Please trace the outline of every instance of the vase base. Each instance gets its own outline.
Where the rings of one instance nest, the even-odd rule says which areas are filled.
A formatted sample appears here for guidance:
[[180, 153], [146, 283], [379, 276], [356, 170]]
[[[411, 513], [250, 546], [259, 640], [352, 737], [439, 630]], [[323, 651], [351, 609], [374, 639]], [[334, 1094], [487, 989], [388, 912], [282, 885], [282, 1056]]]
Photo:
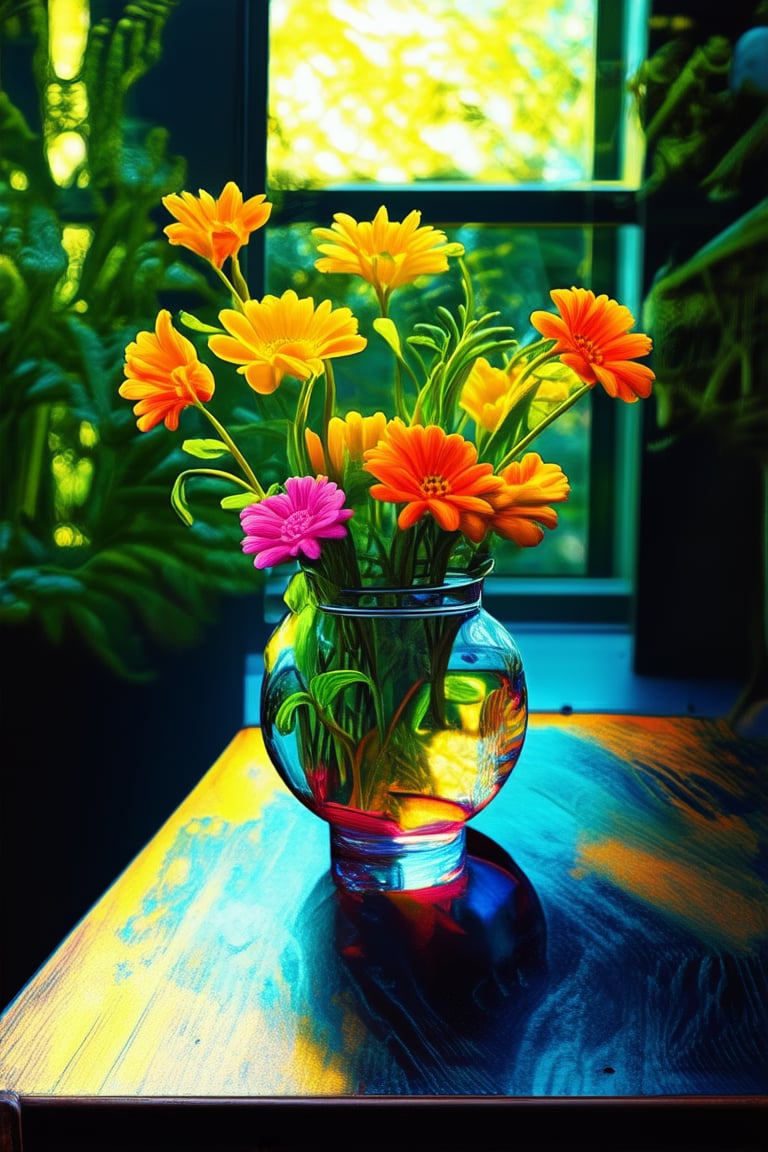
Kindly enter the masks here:
[[352, 833], [331, 826], [331, 876], [338, 887], [352, 892], [395, 891], [412, 891], [435, 888], [459, 883], [466, 874], [466, 834], [464, 826], [448, 833], [421, 835], [404, 835], [398, 838], [377, 836], [358, 832]]

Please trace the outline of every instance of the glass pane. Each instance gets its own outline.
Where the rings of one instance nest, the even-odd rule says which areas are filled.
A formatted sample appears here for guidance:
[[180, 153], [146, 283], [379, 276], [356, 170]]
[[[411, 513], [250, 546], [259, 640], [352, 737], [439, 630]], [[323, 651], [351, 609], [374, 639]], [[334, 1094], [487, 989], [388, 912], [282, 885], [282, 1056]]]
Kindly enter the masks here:
[[[472, 224], [459, 228], [444, 228], [449, 238], [464, 244], [466, 262], [475, 284], [478, 313], [499, 311], [499, 322], [514, 325], [517, 338], [524, 342], [537, 336], [528, 326], [529, 313], [536, 308], [551, 307], [549, 288], [578, 283], [589, 287], [592, 263], [592, 230], [576, 227], [489, 226]], [[391, 351], [373, 329], [373, 322], [379, 313], [371, 287], [358, 277], [317, 273], [313, 264], [318, 255], [310, 223], [271, 227], [266, 235], [268, 279], [267, 290], [279, 295], [290, 286], [300, 295], [351, 307], [368, 342], [364, 355], [365, 376], [361, 379], [360, 358], [338, 358], [334, 366], [340, 409], [353, 408], [365, 415], [381, 410], [391, 416], [393, 367]], [[497, 551], [496, 574], [580, 576], [586, 574], [589, 489], [590, 405], [581, 403], [537, 439], [534, 446], [544, 459], [559, 463], [571, 480], [572, 492], [567, 503], [558, 506], [560, 525], [536, 548], [521, 549], [509, 543]], [[433, 322], [438, 305], [455, 309], [462, 297], [457, 279], [446, 274], [417, 281], [392, 296], [391, 314], [401, 333], [409, 333], [417, 321]]]
[[593, 178], [596, 0], [347, 0], [270, 0], [270, 34], [268, 171], [272, 188], [322, 187], [342, 183], [409, 183], [415, 181], [467, 181], [510, 184], [579, 182]]

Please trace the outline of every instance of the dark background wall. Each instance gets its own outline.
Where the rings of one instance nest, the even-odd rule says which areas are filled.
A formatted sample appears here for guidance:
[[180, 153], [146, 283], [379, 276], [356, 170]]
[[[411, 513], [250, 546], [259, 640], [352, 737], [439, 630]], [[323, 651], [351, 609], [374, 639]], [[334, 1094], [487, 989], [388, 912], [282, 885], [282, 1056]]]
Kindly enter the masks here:
[[[758, 457], [727, 441], [724, 420], [689, 428], [661, 451], [653, 447], [668, 436], [671, 428], [659, 426], [657, 404], [653, 398], [644, 408], [644, 444], [640, 488], [640, 520], [635, 627], [635, 671], [647, 675], [747, 680], [752, 665], [763, 587], [760, 571], [761, 525], [761, 467]], [[712, 197], [692, 169], [667, 182], [645, 201], [645, 286], [647, 291], [663, 266], [679, 266], [768, 194], [767, 166], [761, 161], [747, 171], [728, 197]], [[768, 5], [752, 0], [713, 5], [700, 0], [654, 0], [648, 56], [675, 38], [693, 51], [717, 35], [732, 43], [758, 22], [768, 23]], [[689, 384], [702, 387], [701, 372], [696, 363], [696, 349], [705, 347], [710, 334], [694, 322], [681, 352], [691, 358]], [[710, 156], [711, 167], [736, 138], [729, 130]], [[724, 295], [729, 290], [721, 267], [713, 273], [714, 290]], [[663, 330], [650, 331], [658, 346], [664, 338]]]

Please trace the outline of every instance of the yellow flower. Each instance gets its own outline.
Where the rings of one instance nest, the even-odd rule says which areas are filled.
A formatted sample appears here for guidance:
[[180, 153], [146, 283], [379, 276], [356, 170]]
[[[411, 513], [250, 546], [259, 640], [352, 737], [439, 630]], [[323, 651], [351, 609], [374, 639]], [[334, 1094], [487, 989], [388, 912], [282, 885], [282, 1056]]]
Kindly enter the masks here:
[[268, 295], [261, 301], [245, 301], [242, 312], [228, 308], [219, 313], [219, 320], [229, 335], [215, 335], [209, 338], [209, 348], [220, 359], [240, 365], [239, 369], [252, 389], [261, 395], [274, 392], [286, 374], [301, 380], [323, 373], [323, 360], [357, 353], [366, 347], [367, 339], [357, 334], [358, 324], [350, 309], [343, 307], [334, 310], [329, 300], [322, 301], [316, 308], [311, 297], [299, 299], [295, 291], [289, 289], [280, 297]]
[[494, 431], [502, 421], [509, 407], [510, 378], [504, 370], [491, 366], [487, 359], [479, 357], [475, 362], [463, 387], [459, 404], [471, 417], [479, 427], [489, 431]]
[[566, 400], [571, 390], [567, 380], [545, 378], [534, 372], [521, 382], [525, 364], [515, 362], [504, 369], [493, 367], [484, 357], [479, 357], [475, 362], [463, 387], [459, 404], [470, 416], [478, 427], [493, 433], [521, 397], [535, 388], [535, 401], [550, 404], [557, 404]]
[[344, 418], [334, 417], [329, 420], [325, 450], [319, 436], [310, 429], [305, 429], [305, 441], [313, 470], [319, 475], [326, 475], [335, 480], [342, 478], [346, 459], [357, 463], [362, 461], [366, 450], [375, 446], [384, 435], [388, 419], [381, 411], [366, 417], [355, 411], [350, 411]]
[[315, 267], [322, 272], [354, 274], [360, 276], [374, 287], [383, 304], [394, 289], [423, 275], [439, 273], [448, 270], [448, 257], [461, 256], [464, 250], [462, 245], [448, 242], [445, 233], [430, 226], [420, 226], [421, 213], [413, 209], [402, 222], [390, 222], [386, 206], [381, 206], [372, 221], [359, 222], [345, 213], [335, 214], [332, 228], [315, 228], [312, 233], [322, 241], [317, 248], [324, 255], [315, 262]]
[[217, 199], [201, 188], [197, 197], [187, 191], [162, 197], [162, 203], [178, 222], [165, 227], [164, 231], [170, 243], [186, 247], [210, 262], [219, 269], [228, 257], [236, 256], [242, 246], [247, 244], [251, 233], [264, 225], [270, 216], [272, 206], [263, 194], [252, 197], [244, 202], [240, 188], [230, 180]]

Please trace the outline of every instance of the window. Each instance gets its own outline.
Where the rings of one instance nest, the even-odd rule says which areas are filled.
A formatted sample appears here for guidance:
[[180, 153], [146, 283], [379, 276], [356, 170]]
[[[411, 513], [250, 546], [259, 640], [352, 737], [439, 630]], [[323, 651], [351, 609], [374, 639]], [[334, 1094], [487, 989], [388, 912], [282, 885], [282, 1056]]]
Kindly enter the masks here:
[[[212, 20], [210, 0], [185, 0], [170, 15], [163, 58], [138, 87], [138, 114], [170, 124], [172, 151], [188, 157], [187, 186], [214, 188], [230, 175], [250, 194], [266, 189], [276, 206], [269, 229], [253, 237], [248, 252], [250, 283], [281, 291], [303, 269], [302, 294], [315, 290], [310, 229], [341, 211], [369, 220], [383, 202], [395, 220], [417, 207], [423, 219], [462, 241], [481, 290], [524, 339], [530, 310], [549, 306], [548, 288], [580, 284], [617, 296], [640, 316], [642, 223], [634, 190], [640, 183], [643, 147], [626, 82], [645, 55], [650, 0], [314, 0], [222, 0]], [[632, 600], [641, 406], [618, 405], [598, 390], [537, 441], [537, 450], [562, 464], [572, 483], [571, 499], [558, 507], [560, 526], [533, 550], [501, 549], [487, 595], [506, 598], [501, 614], [527, 620], [629, 624]], [[352, 306], [365, 332], [373, 319], [358, 285], [317, 274], [316, 292]], [[338, 363], [339, 391], [358, 403], [376, 404], [374, 383], [361, 399], [352, 361]], [[91, 0], [92, 17], [118, 18], [125, 0]], [[425, 295], [415, 289], [395, 298], [396, 305], [416, 309]], [[438, 277], [427, 286], [430, 293], [451, 291]], [[389, 370], [388, 352], [381, 344], [382, 376]]]
[[[252, 11], [251, 39], [264, 55], [253, 59], [252, 126], [259, 128], [258, 101], [266, 102], [268, 130], [263, 155], [252, 154], [250, 188], [265, 187], [277, 205], [263, 245], [265, 288], [326, 295], [353, 308], [365, 332], [371, 321], [360, 286], [314, 273], [310, 228], [329, 224], [335, 211], [369, 220], [383, 202], [394, 220], [413, 210], [463, 243], [482, 290], [524, 339], [530, 310], [549, 306], [548, 288], [580, 284], [621, 298], [639, 319], [642, 230], [633, 191], [639, 183], [643, 152], [626, 81], [644, 55], [648, 5], [643, 0], [618, 5], [608, 0], [551, 0], [547, 3], [423, 0], [272, 0]], [[505, 614], [527, 619], [628, 623], [631, 603], [639, 434], [638, 406], [617, 405], [598, 391], [537, 441], [538, 451], [561, 464], [573, 483], [570, 500], [559, 508], [560, 526], [535, 549], [500, 549], [488, 594], [509, 597]], [[339, 362], [339, 393], [360, 408], [376, 407], [376, 383], [368, 380], [364, 397], [352, 363]], [[426, 290], [429, 309], [448, 287], [432, 281]], [[400, 307], [417, 308], [419, 292], [401, 294]], [[387, 350], [382, 346], [382, 379], [388, 380]]]

